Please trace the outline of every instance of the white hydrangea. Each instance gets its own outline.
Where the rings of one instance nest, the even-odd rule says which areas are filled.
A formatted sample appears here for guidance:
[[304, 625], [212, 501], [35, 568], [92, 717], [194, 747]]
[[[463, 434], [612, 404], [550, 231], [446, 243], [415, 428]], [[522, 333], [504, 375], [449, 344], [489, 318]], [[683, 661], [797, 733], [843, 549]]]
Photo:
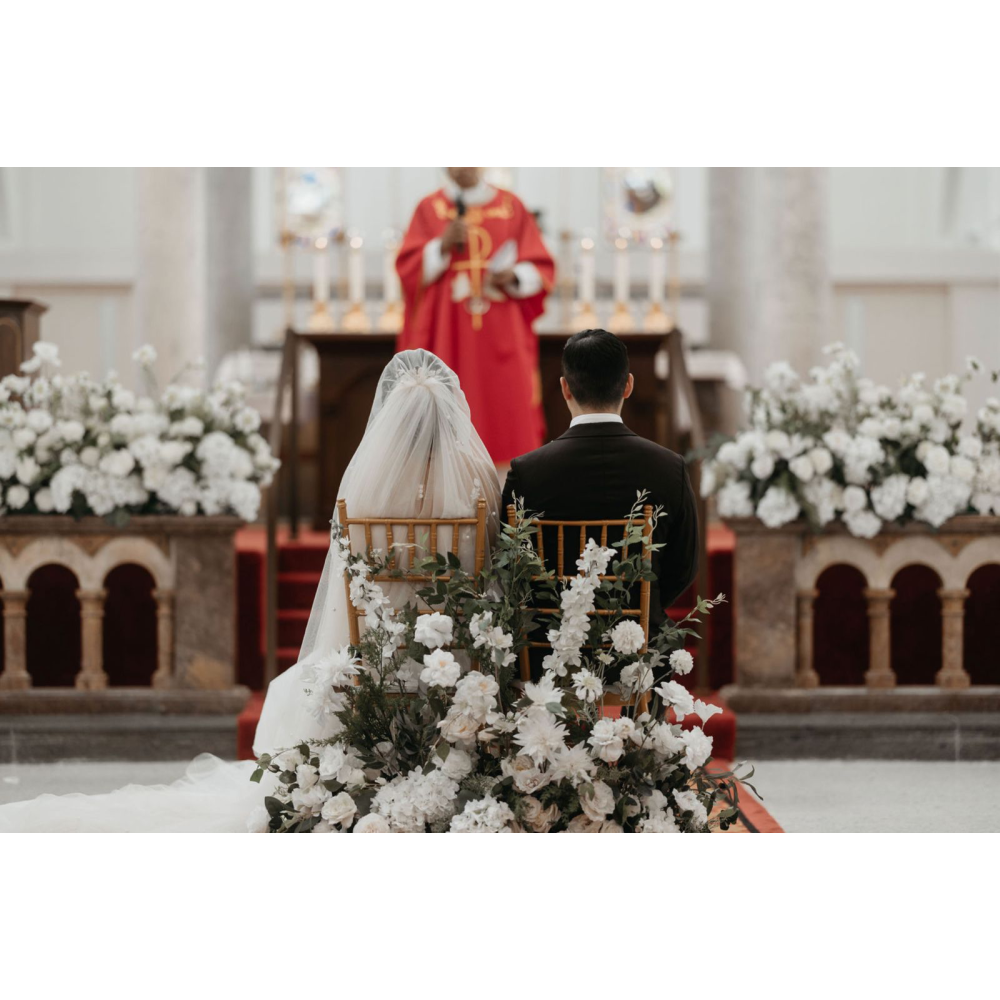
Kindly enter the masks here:
[[749, 517], [754, 515], [754, 509], [750, 483], [745, 481], [731, 481], [723, 486], [720, 490], [717, 497], [718, 512], [720, 517], [726, 518]]
[[453, 833], [495, 833], [510, 832], [511, 826], [515, 821], [514, 814], [506, 803], [498, 800], [488, 794], [484, 798], [466, 803], [464, 810], [452, 819], [449, 830]]
[[801, 510], [798, 502], [794, 495], [783, 487], [772, 486], [766, 492], [759, 502], [756, 512], [757, 516], [766, 526], [775, 528], [794, 521], [799, 515]]

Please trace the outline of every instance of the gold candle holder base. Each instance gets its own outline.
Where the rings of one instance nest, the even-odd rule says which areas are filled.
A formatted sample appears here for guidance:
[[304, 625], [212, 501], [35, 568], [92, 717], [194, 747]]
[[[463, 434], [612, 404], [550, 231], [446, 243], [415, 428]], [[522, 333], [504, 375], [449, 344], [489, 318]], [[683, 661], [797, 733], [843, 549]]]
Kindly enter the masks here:
[[674, 326], [673, 318], [665, 311], [659, 303], [651, 303], [643, 322], [643, 329], [645, 332], [664, 333], [670, 332]]
[[360, 303], [353, 303], [343, 317], [340, 328], [346, 332], [361, 333], [366, 333], [371, 331], [371, 322], [369, 317], [362, 307]]
[[325, 302], [315, 302], [312, 313], [307, 322], [306, 327], [309, 332], [320, 333], [326, 333], [335, 332], [336, 328], [333, 317], [329, 311]]
[[627, 305], [623, 301], [615, 304], [614, 312], [610, 318], [607, 329], [613, 333], [626, 333], [634, 331], [635, 327], [634, 319]]
[[599, 327], [599, 321], [596, 313], [590, 303], [581, 303], [573, 316], [570, 327], [573, 332], [577, 332], [588, 329], [593, 329]]
[[400, 302], [387, 303], [378, 323], [379, 330], [383, 332], [397, 333], [402, 329], [403, 323], [403, 311]]

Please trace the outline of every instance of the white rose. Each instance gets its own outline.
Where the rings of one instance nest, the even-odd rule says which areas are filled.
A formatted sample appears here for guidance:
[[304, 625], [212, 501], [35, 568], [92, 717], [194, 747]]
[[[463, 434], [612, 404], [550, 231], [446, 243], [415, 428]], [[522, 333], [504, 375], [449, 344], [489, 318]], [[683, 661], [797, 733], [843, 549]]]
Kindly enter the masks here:
[[843, 496], [843, 505], [845, 510], [849, 513], [855, 513], [864, 510], [867, 506], [868, 500], [866, 492], [861, 487], [852, 485], [847, 487], [844, 491]]
[[950, 463], [950, 469], [951, 475], [963, 482], [971, 483], [975, 479], [976, 473], [976, 468], [974, 464], [970, 459], [960, 455], [956, 455], [951, 458]]
[[345, 830], [350, 828], [354, 816], [357, 810], [353, 799], [346, 791], [342, 791], [325, 802], [321, 811], [322, 818], [332, 824], [340, 824]]
[[622, 655], [631, 655], [639, 651], [646, 641], [643, 629], [637, 622], [629, 620], [622, 620], [610, 632], [613, 648]]
[[354, 833], [391, 833], [389, 823], [380, 815], [376, 813], [369, 813], [360, 819], [354, 826]]
[[589, 796], [587, 789], [581, 789], [579, 794], [581, 808], [586, 816], [593, 822], [603, 822], [614, 809], [615, 803], [613, 791], [605, 782], [599, 780], [593, 782], [594, 794]]
[[39, 409], [33, 409], [27, 413], [26, 421], [27, 427], [37, 434], [43, 434], [51, 428], [53, 423], [53, 419], [48, 411]]
[[926, 451], [922, 460], [928, 471], [931, 475], [947, 475], [950, 467], [950, 456], [946, 448], [940, 445], [931, 445]]
[[16, 467], [16, 477], [20, 483], [27, 486], [34, 482], [40, 471], [40, 467], [33, 457], [27, 456], [18, 461]]
[[833, 465], [833, 458], [829, 450], [824, 447], [815, 447], [808, 452], [808, 457], [815, 471], [819, 475], [824, 475], [829, 472]]
[[774, 470], [774, 460], [770, 454], [766, 453], [761, 453], [755, 457], [751, 465], [751, 472], [754, 477], [760, 480], [766, 480], [771, 476]]
[[921, 506], [926, 500], [929, 494], [929, 487], [926, 479], [921, 477], [915, 477], [909, 482], [906, 493], [906, 499], [908, 503], [914, 506]]
[[438, 724], [443, 737], [450, 743], [468, 743], [474, 741], [480, 723], [472, 716], [466, 713], [456, 713], [447, 717]]
[[814, 466], [810, 458], [806, 455], [802, 455], [790, 461], [790, 471], [802, 482], [807, 482], [812, 479], [815, 472]]
[[6, 500], [7, 506], [13, 510], [17, 510], [23, 508], [28, 502], [30, 498], [30, 494], [26, 487], [18, 484], [8, 487]]
[[414, 634], [414, 640], [432, 649], [448, 645], [452, 641], [454, 623], [452, 618], [438, 612], [430, 614], [422, 614], [417, 619]]
[[445, 688], [455, 685], [460, 675], [460, 667], [452, 653], [439, 649], [437, 649], [423, 657], [424, 667], [420, 674], [420, 681], [430, 686], [437, 686]]
[[40, 512], [45, 513], [51, 512], [54, 507], [53, 497], [50, 489], [44, 488], [38, 491], [35, 495], [35, 505]]
[[452, 748], [444, 761], [438, 760], [438, 769], [455, 781], [460, 781], [473, 771], [473, 761], [471, 756], [463, 750], [458, 748]]
[[767, 447], [773, 452], [785, 458], [790, 450], [790, 440], [788, 436], [785, 432], [778, 430], [771, 430], [766, 434], [765, 441]]
[[959, 453], [966, 458], [974, 460], [980, 458], [982, 451], [982, 443], [981, 439], [975, 436], [964, 436], [959, 442]]

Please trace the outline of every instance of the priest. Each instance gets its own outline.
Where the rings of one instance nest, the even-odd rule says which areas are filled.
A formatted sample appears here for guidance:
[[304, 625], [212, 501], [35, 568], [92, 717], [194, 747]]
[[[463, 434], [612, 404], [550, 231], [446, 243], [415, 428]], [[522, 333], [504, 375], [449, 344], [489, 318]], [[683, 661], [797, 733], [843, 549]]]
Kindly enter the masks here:
[[436, 354], [457, 373], [471, 409], [472, 420], [497, 466], [505, 468], [511, 459], [542, 445], [544, 429], [538, 368], [538, 344], [531, 324], [543, 312], [545, 297], [553, 285], [554, 262], [543, 243], [534, 218], [514, 194], [485, 183], [481, 168], [448, 168], [445, 186], [419, 202], [395, 262], [404, 293], [405, 319], [396, 349], [426, 348]]

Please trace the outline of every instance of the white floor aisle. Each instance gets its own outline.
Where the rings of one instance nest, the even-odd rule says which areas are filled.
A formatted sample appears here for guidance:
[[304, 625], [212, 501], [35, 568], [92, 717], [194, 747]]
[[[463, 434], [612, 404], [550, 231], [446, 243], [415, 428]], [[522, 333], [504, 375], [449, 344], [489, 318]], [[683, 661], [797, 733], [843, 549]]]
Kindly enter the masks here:
[[[788, 832], [1000, 832], [1000, 762], [816, 761], [760, 761], [754, 780], [769, 811]], [[182, 776], [187, 762], [125, 763], [73, 763], [0, 765], [0, 803], [29, 798], [44, 792], [104, 792], [127, 783], [165, 783]]]
[[1000, 762], [894, 761], [767, 760], [758, 762], [755, 777], [751, 780], [762, 795], [766, 807], [787, 832], [1000, 832]]

